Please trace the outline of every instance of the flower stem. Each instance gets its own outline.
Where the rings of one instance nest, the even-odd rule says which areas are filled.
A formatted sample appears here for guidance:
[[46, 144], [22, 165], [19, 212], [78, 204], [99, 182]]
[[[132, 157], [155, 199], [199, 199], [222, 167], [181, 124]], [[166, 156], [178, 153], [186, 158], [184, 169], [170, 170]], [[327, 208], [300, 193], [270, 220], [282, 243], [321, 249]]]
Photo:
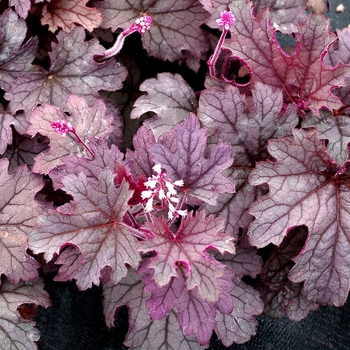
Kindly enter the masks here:
[[84, 147], [90, 154], [94, 159], [95, 155], [93, 151], [91, 149], [79, 136], [76, 132], [77, 131], [71, 131], [74, 135], [79, 143], [81, 143]]
[[214, 52], [213, 54], [207, 62], [209, 69], [210, 76], [214, 77], [216, 76], [215, 67], [216, 63], [218, 58], [225, 39], [226, 37], [227, 32], [229, 32], [229, 30], [226, 30], [225, 27], [221, 35]]

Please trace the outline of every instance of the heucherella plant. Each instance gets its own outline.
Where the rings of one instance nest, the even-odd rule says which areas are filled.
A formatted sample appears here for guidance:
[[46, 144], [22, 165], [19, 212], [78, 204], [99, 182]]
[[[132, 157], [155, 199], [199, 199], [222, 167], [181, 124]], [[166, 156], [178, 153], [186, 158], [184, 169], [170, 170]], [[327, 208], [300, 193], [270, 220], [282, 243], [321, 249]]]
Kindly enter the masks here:
[[[349, 126], [350, 32], [348, 28], [331, 33], [328, 19], [319, 14], [307, 14], [304, 1], [294, 1], [282, 11], [275, 1], [224, 0], [156, 1], [72, 0], [33, 1], [11, 1], [0, 17], [0, 85], [2, 89], [0, 183], [2, 188], [0, 204], [0, 340], [3, 349], [48, 349], [50, 345], [42, 317], [53, 312], [47, 286], [69, 281], [81, 292], [99, 287], [103, 293], [103, 311], [106, 324], [112, 328], [126, 306], [128, 331], [122, 342], [131, 349], [207, 349], [216, 337], [223, 348], [247, 342], [257, 331], [257, 315], [265, 314], [299, 321], [322, 305], [344, 306], [350, 290]], [[295, 47], [286, 47], [277, 38], [277, 32], [297, 37]], [[96, 348], [103, 348], [102, 336], [96, 339]]]

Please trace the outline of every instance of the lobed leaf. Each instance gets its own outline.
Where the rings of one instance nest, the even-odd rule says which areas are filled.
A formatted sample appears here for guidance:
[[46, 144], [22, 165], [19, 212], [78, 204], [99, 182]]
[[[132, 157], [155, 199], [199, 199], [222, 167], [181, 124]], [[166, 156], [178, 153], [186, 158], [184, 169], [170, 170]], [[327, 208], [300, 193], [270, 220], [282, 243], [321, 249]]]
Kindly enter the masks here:
[[183, 332], [186, 337], [194, 335], [200, 345], [206, 345], [210, 340], [215, 323], [216, 307], [215, 303], [202, 299], [198, 292], [198, 288], [187, 290], [185, 272], [181, 268], [177, 268], [177, 277], [172, 277], [167, 285], [159, 287], [152, 277], [152, 273], [147, 273], [142, 279], [145, 285], [145, 292], [150, 292], [151, 296], [147, 299], [146, 304], [148, 308], [151, 319], [156, 320], [163, 319], [168, 316], [173, 308], [176, 308], [178, 313], [178, 321]]
[[207, 249], [214, 249], [223, 253], [227, 252], [234, 253], [235, 249], [232, 236], [221, 234], [219, 232], [223, 226], [223, 220], [219, 218], [214, 219], [211, 215], [206, 219], [204, 211], [201, 211], [195, 216], [191, 213], [181, 221], [180, 227], [174, 235], [163, 218], [153, 218], [154, 223], [146, 223], [143, 228], [152, 233], [154, 237], [140, 242], [139, 250], [144, 253], [154, 251], [158, 254], [151, 259], [147, 267], [155, 270], [154, 277], [156, 283], [161, 287], [167, 285], [170, 281], [171, 277], [178, 277], [177, 272], [178, 266], [182, 266], [186, 268], [186, 286], [190, 290], [198, 286], [198, 291], [201, 298], [210, 301], [217, 301], [220, 295], [221, 290], [218, 278], [222, 276], [224, 272], [224, 266], [217, 261], [206, 252]]
[[155, 138], [153, 132], [149, 129], [142, 126], [137, 132], [133, 139], [133, 143], [135, 151], [132, 151], [128, 148], [125, 156], [127, 165], [131, 170], [132, 173], [144, 176], [146, 179], [152, 176], [153, 172], [153, 167], [155, 163], [151, 158], [151, 154], [149, 150], [150, 146], [156, 143]]
[[9, 164], [7, 159], [0, 159], [0, 171], [1, 175], [0, 180], [1, 195], [0, 202], [0, 254], [1, 258], [0, 273], [6, 275], [11, 283], [18, 283], [20, 279], [27, 281], [38, 279], [38, 270], [39, 265], [26, 251], [28, 247], [27, 241], [29, 232], [36, 226], [37, 212], [38, 206], [34, 199], [35, 194], [42, 188], [44, 184], [40, 176], [30, 172], [26, 166], [22, 166], [18, 168], [12, 173], [8, 173], [7, 169]]
[[251, 2], [244, 0], [239, 0], [231, 3], [230, 7], [236, 18], [232, 28], [232, 37], [223, 45], [231, 52], [231, 56], [236, 56], [244, 60], [252, 72], [252, 82], [260, 81], [274, 88], [282, 89], [286, 102], [295, 102], [301, 110], [308, 108], [318, 113], [321, 108], [325, 107], [330, 110], [339, 109], [342, 105], [339, 99], [331, 93], [331, 88], [345, 85], [345, 79], [350, 73], [350, 67], [340, 64], [336, 67], [327, 67], [323, 64], [322, 59], [330, 44], [335, 40], [335, 36], [329, 32], [329, 21], [319, 14], [310, 15], [305, 25], [300, 26], [298, 42], [295, 53], [289, 56], [280, 48], [275, 37], [275, 30], [269, 25], [270, 19], [268, 10], [262, 10], [255, 19], [251, 13]]
[[135, 101], [131, 115], [132, 119], [140, 117], [141, 115], [150, 111], [156, 113], [155, 117], [146, 120], [143, 124], [152, 130], [156, 139], [162, 134], [171, 130], [176, 124], [184, 121], [190, 112], [195, 112], [197, 106], [197, 102], [195, 94], [193, 90], [179, 74], [159, 73], [156, 78], [148, 79], [140, 85], [140, 90], [148, 93], [140, 97]]
[[254, 8], [254, 13], [258, 14], [262, 9], [269, 8], [271, 17], [271, 23], [276, 29], [285, 34], [290, 34], [298, 32], [298, 25], [302, 24], [306, 22], [307, 16], [305, 10], [307, 0], [253, 0]]
[[[70, 156], [63, 158], [61, 158], [64, 165], [61, 165], [50, 171], [50, 177], [53, 181], [55, 189], [59, 188], [63, 186], [62, 181], [63, 177], [68, 174], [75, 174], [77, 175], [81, 172], [85, 174], [89, 181], [93, 181], [98, 182], [98, 174], [101, 169], [108, 168], [113, 171], [116, 169], [116, 162], [120, 162], [123, 160], [124, 156], [116, 146], [112, 144], [109, 148], [105, 140], [98, 138], [95, 139], [90, 139], [89, 146], [96, 156], [93, 159], [81, 158], [77, 156]], [[99, 112], [103, 112], [103, 108], [99, 108]]]
[[330, 112], [326, 110], [322, 110], [320, 113], [320, 117], [314, 115], [308, 116], [302, 123], [303, 128], [315, 127], [320, 137], [320, 138], [328, 140], [327, 148], [333, 159], [337, 161], [338, 164], [342, 164], [348, 159], [349, 155], [347, 146], [350, 141], [350, 133], [349, 124], [350, 122], [348, 116], [344, 115], [339, 115], [335, 116]]
[[310, 311], [314, 311], [318, 309], [318, 304], [306, 299], [302, 294], [302, 283], [293, 283], [288, 278], [288, 273], [294, 264], [292, 260], [302, 249], [307, 237], [307, 229], [301, 226], [290, 230], [285, 238], [279, 247], [275, 247], [265, 264], [259, 278], [257, 288], [260, 292], [261, 297], [264, 302], [265, 306], [264, 310], [265, 314], [275, 317], [287, 317], [293, 321], [299, 321], [307, 317]]
[[16, 285], [11, 284], [7, 281], [0, 286], [0, 330], [1, 346], [3, 349], [34, 350], [38, 349], [36, 343], [40, 337], [40, 332], [34, 327], [35, 323], [34, 321], [23, 320], [23, 319], [17, 309], [23, 304], [34, 304], [46, 307], [50, 306], [51, 304], [49, 297], [46, 291], [44, 291], [44, 284], [42, 280], [34, 282], [21, 282]]
[[106, 50], [95, 39], [85, 42], [85, 33], [83, 28], [79, 27], [74, 29], [69, 33], [59, 32], [57, 36], [58, 43], [52, 43], [52, 51], [50, 54], [51, 65], [48, 71], [40, 67], [32, 72], [25, 73], [20, 76], [7, 92], [5, 98], [10, 101], [9, 106], [9, 110], [13, 113], [19, 110], [23, 110], [29, 113], [39, 104], [43, 105], [47, 103], [54, 105], [66, 112], [66, 102], [69, 95], [73, 94], [84, 96], [91, 104], [98, 96], [98, 90], [116, 90], [122, 88], [122, 82], [126, 76], [126, 69], [113, 60], [106, 61], [102, 63], [96, 63], [92, 57], [96, 54], [102, 53]]
[[97, 99], [91, 107], [83, 97], [69, 95], [66, 106], [70, 113], [69, 118], [60, 108], [47, 104], [43, 106], [36, 107], [31, 115], [31, 124], [26, 131], [31, 135], [40, 134], [46, 136], [50, 139], [50, 148], [47, 152], [42, 153], [35, 157], [35, 163], [32, 171], [47, 174], [55, 167], [64, 164], [62, 158], [74, 154], [82, 157], [91, 156], [86, 150], [77, 140], [75, 136], [69, 133], [64, 138], [51, 127], [51, 122], [59, 120], [67, 120], [75, 127], [76, 132], [83, 141], [87, 143], [89, 138], [106, 139], [112, 131], [112, 114], [106, 114], [106, 109], [102, 100]]
[[233, 300], [234, 307], [232, 313], [227, 315], [217, 312], [216, 319], [216, 324], [215, 331], [218, 337], [225, 346], [229, 346], [233, 343], [241, 344], [248, 341], [252, 336], [256, 334], [257, 322], [254, 316], [262, 313], [263, 309], [263, 304], [260, 299], [259, 294], [253, 287], [249, 286], [236, 277], [234, 277], [234, 286], [231, 292], [231, 296]]
[[14, 6], [15, 8], [16, 13], [22, 18], [24, 19], [26, 18], [31, 7], [31, 1], [29, 0], [9, 0], [9, 6]]
[[190, 68], [196, 71], [199, 69], [199, 59], [205, 59], [206, 52], [209, 48], [209, 41], [200, 27], [205, 21], [207, 14], [196, 0], [186, 0], [179, 2], [169, 3], [159, 0], [151, 2], [144, 0], [134, 0], [127, 2], [118, 2], [111, 0], [106, 0], [103, 2], [93, 1], [93, 6], [101, 11], [103, 19], [101, 28], [110, 28], [114, 31], [119, 28], [125, 29], [142, 14], [146, 14], [152, 17], [153, 21], [150, 30], [142, 35], [143, 45], [149, 54], [155, 57], [163, 60], [176, 61], [186, 61]]
[[89, 0], [53, 0], [48, 4], [44, 4], [42, 11], [41, 24], [44, 25], [48, 25], [50, 31], [55, 32], [60, 27], [66, 32], [70, 31], [76, 26], [75, 23], [82, 25], [86, 29], [91, 32], [95, 28], [99, 27], [102, 21], [102, 14], [96, 9], [87, 7], [86, 4]]
[[84, 260], [75, 276], [79, 289], [87, 289], [93, 284], [98, 284], [102, 269], [107, 267], [111, 269], [109, 276], [114, 283], [118, 283], [127, 273], [126, 263], [136, 269], [141, 259], [137, 251], [138, 242], [135, 235], [142, 236], [139, 232], [123, 223], [123, 217], [129, 208], [127, 203], [132, 194], [125, 181], [117, 189], [114, 185], [114, 173], [107, 168], [101, 171], [99, 178], [99, 183], [89, 181], [83, 173], [68, 175], [63, 179], [64, 188], [67, 193], [73, 196], [76, 204], [74, 211], [62, 212], [49, 210], [48, 214], [39, 216], [39, 227], [33, 230], [29, 237], [29, 245], [34, 253], [44, 252], [44, 256], [47, 261], [51, 260], [54, 254], [67, 244], [73, 244], [81, 250]]
[[123, 305], [127, 305], [129, 309], [129, 330], [124, 343], [130, 349], [137, 350], [141, 348], [147, 350], [151, 350], [160, 348], [164, 345], [167, 349], [174, 350], [182, 349], [189, 350], [203, 349], [206, 347], [200, 347], [194, 337], [186, 338], [180, 328], [175, 309], [171, 310], [168, 316], [161, 320], [151, 320], [145, 302], [150, 295], [144, 291], [144, 285], [141, 279], [142, 275], [136, 273], [133, 269], [129, 269], [127, 275], [116, 285], [112, 283], [103, 286], [104, 290], [104, 312], [107, 325], [112, 326], [115, 318], [115, 314]]
[[269, 193], [259, 198], [250, 208], [250, 212], [256, 219], [250, 226], [248, 234], [253, 245], [263, 247], [270, 243], [279, 245], [291, 227], [306, 225], [309, 230], [309, 237], [305, 246], [299, 255], [294, 259], [296, 263], [289, 275], [290, 280], [296, 283], [304, 281], [303, 295], [314, 302], [341, 306], [346, 300], [350, 287], [348, 270], [350, 249], [349, 240], [350, 231], [348, 223], [350, 218], [348, 176], [347, 163], [340, 168], [329, 154], [325, 146], [319, 139], [315, 129], [309, 132], [294, 129], [293, 134], [293, 139], [283, 138], [276, 140], [270, 141], [268, 148], [270, 154], [275, 158], [276, 162], [260, 162], [250, 175], [250, 184], [255, 185], [267, 182], [269, 189]]
[[265, 160], [267, 156], [266, 145], [268, 140], [280, 136], [290, 135], [292, 127], [296, 126], [298, 122], [297, 111], [295, 105], [289, 105], [282, 115], [283, 105], [283, 99], [281, 91], [274, 91], [267, 85], [257, 82], [252, 90], [252, 98], [248, 98], [239, 92], [238, 88], [227, 84], [226, 89], [210, 88], [201, 93], [198, 111], [198, 117], [204, 127], [208, 129], [209, 134], [208, 143], [215, 146], [219, 141], [229, 143], [234, 161], [230, 169], [226, 170], [225, 175], [235, 183], [236, 193], [224, 193], [219, 196], [216, 205], [207, 205], [208, 212], [226, 218], [225, 230], [237, 235], [240, 227], [245, 231], [252, 220], [252, 216], [248, 214], [247, 210], [256, 197], [259, 190], [248, 184], [247, 178], [250, 171], [254, 166], [256, 161]]
[[234, 193], [234, 186], [231, 180], [223, 175], [223, 171], [232, 164], [232, 159], [230, 156], [230, 147], [220, 142], [211, 149], [210, 156], [206, 158], [206, 130], [200, 127], [199, 121], [195, 115], [191, 114], [183, 124], [179, 124], [169, 132], [163, 135], [157, 144], [152, 144], [149, 148], [155, 162], [161, 164], [167, 171], [168, 176], [173, 179], [182, 179], [184, 183], [183, 191], [187, 194], [211, 204], [215, 205], [218, 197], [219, 193]]
[[15, 12], [8, 8], [4, 13], [0, 15], [0, 74], [0, 87], [6, 91], [10, 89], [11, 83], [13, 83], [15, 79], [27, 73], [31, 68], [31, 63], [34, 59], [36, 54], [38, 41], [36, 38], [31, 38], [24, 44], [22, 44], [26, 37], [27, 27], [25, 21], [17, 16]]

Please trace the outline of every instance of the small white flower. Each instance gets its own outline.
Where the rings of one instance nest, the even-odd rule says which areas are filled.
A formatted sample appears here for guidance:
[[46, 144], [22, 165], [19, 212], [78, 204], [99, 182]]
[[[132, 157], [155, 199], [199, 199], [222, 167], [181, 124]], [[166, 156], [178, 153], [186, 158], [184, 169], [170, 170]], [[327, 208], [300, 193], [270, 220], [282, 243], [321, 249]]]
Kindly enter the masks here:
[[169, 195], [168, 199], [173, 202], [175, 203], [179, 203], [179, 198], [174, 197], [170, 197]]
[[170, 212], [174, 212], [175, 210], [175, 208], [171, 202], [168, 203], [169, 209]]
[[187, 209], [183, 210], [177, 210], [177, 213], [181, 216], [186, 217], [188, 212], [187, 213]]
[[175, 190], [173, 185], [170, 181], [166, 181], [165, 184], [168, 190], [171, 195], [176, 195], [177, 191]]
[[147, 202], [145, 208], [146, 211], [148, 212], [152, 211], [153, 207], [153, 198], [151, 197]]
[[184, 181], [182, 180], [178, 180], [174, 182], [174, 185], [177, 186], [182, 187], [184, 185]]
[[142, 199], [150, 198], [153, 194], [153, 191], [152, 190], [148, 190], [146, 191], [142, 191], [141, 195]]
[[159, 199], [165, 199], [166, 197], [165, 193], [163, 189], [160, 189], [158, 195]]
[[158, 179], [154, 178], [149, 178], [148, 181], [145, 182], [144, 185], [149, 188], [153, 189], [155, 188], [158, 181]]
[[157, 165], [154, 165], [152, 169], [159, 175], [161, 172], [161, 165], [159, 164], [155, 164]]

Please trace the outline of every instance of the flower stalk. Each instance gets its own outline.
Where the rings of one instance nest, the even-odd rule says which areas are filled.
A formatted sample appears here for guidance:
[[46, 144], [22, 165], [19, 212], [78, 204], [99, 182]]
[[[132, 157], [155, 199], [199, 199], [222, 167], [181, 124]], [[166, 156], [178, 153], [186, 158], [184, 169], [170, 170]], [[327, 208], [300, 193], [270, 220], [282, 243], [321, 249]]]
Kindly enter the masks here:
[[232, 12], [230, 11], [225, 11], [221, 13], [220, 18], [216, 21], [219, 26], [224, 28], [223, 29], [223, 30], [219, 40], [217, 44], [213, 54], [207, 62], [209, 69], [210, 76], [215, 77], [216, 75], [215, 70], [215, 66], [217, 61], [227, 33], [230, 32], [231, 34], [231, 28], [235, 20], [235, 18]]
[[83, 145], [85, 149], [86, 149], [94, 159], [95, 155], [94, 153], [91, 149], [79, 136], [76, 132], [76, 130], [74, 126], [72, 126], [70, 122], [67, 122], [63, 120], [56, 120], [58, 121], [54, 121], [50, 124], [53, 129], [59, 134], [63, 137], [64, 137], [70, 132], [75, 136], [77, 141]]
[[139, 32], [140, 34], [144, 34], [148, 30], [149, 30], [153, 20], [151, 16], [147, 15], [137, 19], [126, 29], [118, 36], [116, 41], [114, 45], [110, 49], [106, 50], [104, 54], [100, 55], [94, 55], [94, 59], [97, 61], [101, 61], [114, 56], [119, 53], [123, 46], [126, 37], [135, 32]]

